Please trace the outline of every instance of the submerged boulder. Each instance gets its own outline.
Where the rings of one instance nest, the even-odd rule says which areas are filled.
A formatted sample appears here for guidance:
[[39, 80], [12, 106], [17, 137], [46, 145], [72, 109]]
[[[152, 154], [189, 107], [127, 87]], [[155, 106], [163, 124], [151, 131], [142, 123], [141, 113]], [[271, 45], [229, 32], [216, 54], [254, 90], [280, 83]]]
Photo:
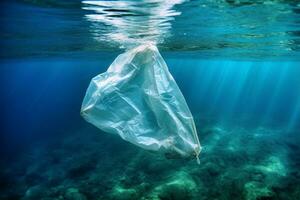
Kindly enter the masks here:
[[67, 189], [67, 190], [65, 194], [65, 199], [68, 200], [87, 200], [87, 198], [81, 193], [80, 193], [78, 189], [74, 188], [71, 188]]
[[138, 199], [139, 196], [137, 191], [135, 190], [137, 189], [131, 188], [124, 188], [118, 185], [117, 186], [113, 188], [111, 195], [110, 193], [110, 198], [116, 200], [133, 200]]
[[35, 200], [35, 199], [37, 200], [42, 198], [45, 197], [46, 193], [45, 195], [46, 190], [45, 187], [44, 187], [40, 185], [36, 185], [31, 187], [30, 187], [26, 192], [23, 198], [21, 199], [26, 200]]
[[149, 199], [166, 200], [180, 200], [193, 199], [193, 198], [198, 191], [196, 182], [192, 179], [192, 177], [185, 173], [181, 172], [180, 172], [177, 174], [168, 181], [167, 182], [162, 184], [155, 188], [151, 194]]
[[253, 181], [251, 182], [249, 182], [244, 185], [245, 194], [245, 199], [250, 200], [264, 199], [271, 198], [273, 196], [273, 192], [267, 187], [262, 184], [263, 183]]

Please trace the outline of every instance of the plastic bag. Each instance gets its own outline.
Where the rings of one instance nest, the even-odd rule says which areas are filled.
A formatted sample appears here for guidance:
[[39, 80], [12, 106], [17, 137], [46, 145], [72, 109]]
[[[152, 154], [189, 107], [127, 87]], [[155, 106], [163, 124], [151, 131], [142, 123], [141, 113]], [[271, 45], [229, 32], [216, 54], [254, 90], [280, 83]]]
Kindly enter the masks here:
[[88, 88], [82, 104], [81, 112], [83, 117], [89, 122], [105, 132], [119, 134], [121, 138], [147, 150], [160, 151], [169, 156], [179, 155], [183, 157], [195, 156], [198, 158], [201, 148], [193, 119], [185, 100], [175, 81], [171, 75], [165, 62], [155, 45], [141, 45], [118, 56], [105, 73], [99, 75], [93, 78]]

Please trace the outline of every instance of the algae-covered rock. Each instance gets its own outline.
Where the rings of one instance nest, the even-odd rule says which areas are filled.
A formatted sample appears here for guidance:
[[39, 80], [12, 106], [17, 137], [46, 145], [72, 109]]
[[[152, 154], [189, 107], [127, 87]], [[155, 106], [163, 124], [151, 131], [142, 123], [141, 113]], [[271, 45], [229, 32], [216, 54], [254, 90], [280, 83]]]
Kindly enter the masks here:
[[188, 174], [181, 172], [172, 177], [168, 182], [162, 184], [155, 188], [151, 195], [150, 194], [150, 199], [169, 200], [181, 200], [192, 199], [195, 195], [197, 192], [197, 186], [193, 179]]
[[45, 197], [46, 193], [45, 195], [45, 188], [39, 185], [35, 185], [37, 186], [33, 186], [28, 189], [25, 194], [23, 198], [24, 200], [31, 199], [31, 200], [40, 199], [44, 197]]
[[118, 185], [114, 187], [110, 196], [112, 198], [110, 199], [119, 200], [133, 200], [138, 199], [139, 196], [137, 191], [135, 190], [137, 189], [131, 188], [124, 188]]
[[270, 197], [272, 197], [273, 193], [269, 188], [265, 186], [261, 183], [253, 181], [254, 182], [250, 182], [246, 183], [244, 187], [245, 191], [245, 198], [248, 200], [255, 200]]
[[68, 200], [86, 200], [87, 198], [81, 193], [80, 193], [78, 189], [74, 188], [71, 188], [67, 189], [67, 190], [65, 194], [65, 199]]
[[273, 176], [285, 176], [287, 174], [285, 165], [284, 164], [279, 157], [274, 156], [270, 156], [266, 161], [261, 164], [256, 166], [256, 168], [260, 170], [266, 174], [269, 174]]

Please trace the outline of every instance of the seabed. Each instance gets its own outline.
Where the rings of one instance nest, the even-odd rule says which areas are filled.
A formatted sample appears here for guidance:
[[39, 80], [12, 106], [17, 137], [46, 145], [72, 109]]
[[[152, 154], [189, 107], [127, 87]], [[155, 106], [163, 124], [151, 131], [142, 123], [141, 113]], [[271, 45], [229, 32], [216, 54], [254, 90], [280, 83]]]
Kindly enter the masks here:
[[[0, 195], [0, 199], [8, 199], [19, 198], [23, 200], [34, 199], [48, 200], [52, 199], [81, 200], [91, 199], [120, 200], [184, 200], [188, 199], [219, 200], [237, 199], [256, 200], [276, 199], [295, 200], [300, 198], [300, 174], [298, 166], [300, 161], [299, 156], [299, 147], [279, 128], [259, 127], [254, 128], [224, 125], [216, 123], [212, 123], [202, 128], [200, 133], [203, 150], [200, 157], [201, 165], [196, 164], [196, 160], [168, 160], [162, 155], [146, 151], [124, 141], [114, 135], [100, 133], [94, 128], [89, 126], [75, 133], [69, 134], [61, 140], [53, 141], [49, 146], [41, 145], [34, 148], [11, 166], [2, 171], [2, 180], [7, 180], [7, 184], [2, 183], [4, 190]], [[14, 183], [14, 187], [4, 187]]]

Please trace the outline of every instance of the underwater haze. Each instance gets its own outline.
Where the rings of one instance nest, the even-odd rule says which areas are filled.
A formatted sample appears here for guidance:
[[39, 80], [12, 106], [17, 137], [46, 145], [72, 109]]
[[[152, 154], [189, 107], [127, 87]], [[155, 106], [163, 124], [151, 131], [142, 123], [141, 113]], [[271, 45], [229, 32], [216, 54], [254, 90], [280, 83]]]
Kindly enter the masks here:
[[[152, 0], [130, 1], [30, 0], [1, 1], [0, 62], [0, 102], [2, 106], [0, 137], [0, 199], [9, 200], [190, 200], [300, 200], [300, 2], [296, 0]], [[107, 133], [86, 122], [80, 114], [81, 105], [91, 79], [100, 73], [104, 73], [118, 55], [138, 45], [149, 43], [157, 46], [185, 98], [194, 119], [201, 144], [200, 165], [193, 159], [168, 159], [162, 154], [145, 150], [123, 140], [117, 135]]]

